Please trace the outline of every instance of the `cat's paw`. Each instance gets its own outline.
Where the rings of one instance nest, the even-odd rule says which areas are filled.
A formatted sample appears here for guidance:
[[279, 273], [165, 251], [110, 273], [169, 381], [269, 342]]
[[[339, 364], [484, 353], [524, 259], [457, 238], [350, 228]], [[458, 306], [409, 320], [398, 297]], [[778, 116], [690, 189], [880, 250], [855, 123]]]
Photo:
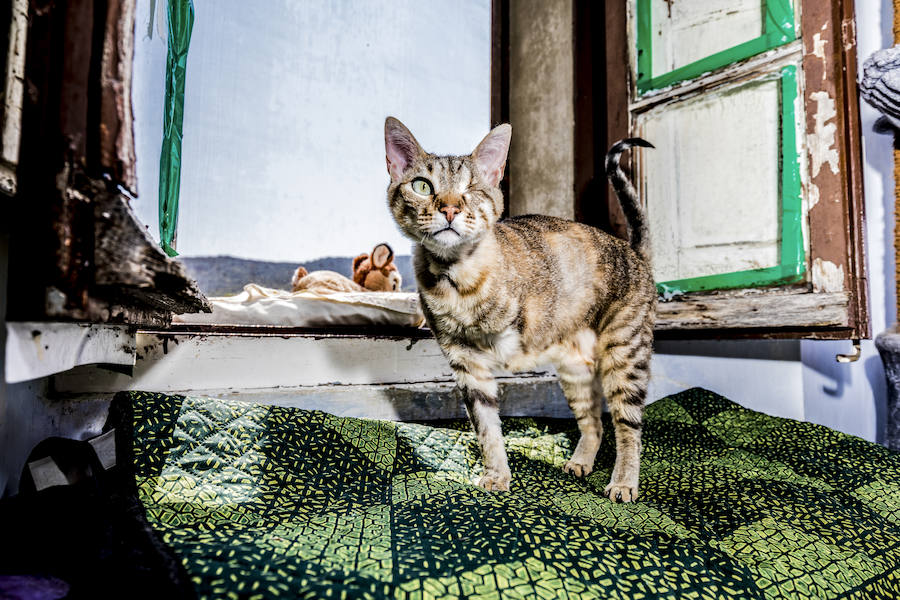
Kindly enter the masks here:
[[637, 483], [631, 484], [623, 482], [616, 483], [610, 482], [606, 487], [604, 491], [604, 495], [614, 502], [621, 503], [626, 503], [636, 501], [638, 496], [638, 488]]
[[488, 471], [480, 478], [477, 485], [489, 491], [509, 491], [511, 476], [510, 472], [502, 473]]
[[577, 477], [585, 477], [592, 472], [593, 464], [588, 464], [577, 461], [573, 458], [565, 463], [562, 470]]

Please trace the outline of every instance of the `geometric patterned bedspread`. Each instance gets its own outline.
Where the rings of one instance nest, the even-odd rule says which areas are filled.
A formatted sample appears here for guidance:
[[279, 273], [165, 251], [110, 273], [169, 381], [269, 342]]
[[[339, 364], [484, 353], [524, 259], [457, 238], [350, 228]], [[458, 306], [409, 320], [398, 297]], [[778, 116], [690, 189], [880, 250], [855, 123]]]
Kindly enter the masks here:
[[132, 461], [138, 493], [151, 525], [183, 564], [199, 598], [713, 598], [900, 598], [900, 455], [877, 445], [820, 426], [767, 416], [741, 407], [709, 391], [693, 389], [655, 402], [646, 409], [639, 501], [618, 505], [601, 496], [614, 460], [610, 423], [593, 473], [583, 481], [560, 471], [578, 438], [574, 420], [505, 418], [504, 429], [513, 477], [510, 493], [489, 493], [471, 484], [481, 469], [476, 443], [465, 421], [423, 425], [335, 417], [322, 412], [138, 392], [119, 393], [115, 401], [121, 457]]

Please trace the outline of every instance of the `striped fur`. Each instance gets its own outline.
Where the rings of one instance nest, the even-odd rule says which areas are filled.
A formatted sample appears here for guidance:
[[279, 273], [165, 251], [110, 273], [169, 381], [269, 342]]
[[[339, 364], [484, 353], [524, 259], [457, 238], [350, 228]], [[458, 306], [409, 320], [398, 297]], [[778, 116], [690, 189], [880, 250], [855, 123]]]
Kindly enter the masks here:
[[629, 217], [633, 236], [632, 245], [585, 225], [551, 217], [531, 215], [500, 220], [504, 202], [499, 187], [511, 130], [507, 124], [494, 129], [469, 156], [438, 156], [424, 152], [409, 131], [397, 120], [389, 117], [385, 126], [388, 172], [392, 175], [387, 194], [389, 208], [400, 229], [415, 242], [414, 264], [423, 311], [465, 395], [467, 408], [481, 447], [485, 469], [479, 485], [492, 490], [509, 490], [510, 473], [500, 431], [494, 370], [523, 371], [549, 362], [557, 366], [561, 385], [581, 431], [581, 438], [564, 469], [580, 477], [591, 473], [602, 435], [601, 415], [605, 396], [614, 422], [617, 454], [612, 477], [606, 489], [612, 499], [627, 502], [637, 498], [643, 405], [647, 390], [657, 296], [646, 258], [644, 227], [633, 189], [618, 167], [618, 153], [633, 145], [644, 145], [632, 139], [615, 145], [608, 158], [612, 180]]
[[652, 144], [640, 138], [627, 138], [614, 144], [607, 155], [605, 165], [607, 175], [619, 199], [630, 228], [630, 243], [633, 250], [646, 262], [650, 263], [649, 239], [646, 227], [646, 223], [641, 210], [636, 192], [630, 181], [620, 167], [620, 157], [622, 152], [634, 146], [653, 148]]

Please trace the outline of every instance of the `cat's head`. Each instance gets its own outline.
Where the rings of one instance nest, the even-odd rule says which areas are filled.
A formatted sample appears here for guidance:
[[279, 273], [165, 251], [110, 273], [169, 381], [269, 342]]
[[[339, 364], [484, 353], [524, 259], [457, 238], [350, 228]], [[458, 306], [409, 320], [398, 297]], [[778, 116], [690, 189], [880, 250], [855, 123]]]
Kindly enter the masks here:
[[385, 125], [386, 161], [391, 180], [388, 189], [388, 204], [394, 218], [403, 233], [432, 252], [447, 258], [455, 256], [462, 249], [481, 239], [501, 216], [504, 205], [499, 183], [503, 176], [511, 135], [511, 126], [507, 124], [498, 125], [484, 138], [469, 156], [439, 156], [425, 152], [407, 128], [398, 119], [387, 117]]

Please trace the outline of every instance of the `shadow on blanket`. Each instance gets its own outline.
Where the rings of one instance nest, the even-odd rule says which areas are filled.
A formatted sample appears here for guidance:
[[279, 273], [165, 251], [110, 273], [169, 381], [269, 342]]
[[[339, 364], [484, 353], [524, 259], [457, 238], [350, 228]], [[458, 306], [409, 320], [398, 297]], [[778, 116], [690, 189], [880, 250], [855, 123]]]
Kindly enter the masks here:
[[[900, 456], [874, 444], [815, 425], [771, 417], [748, 410], [707, 391], [694, 389], [661, 400], [647, 407], [640, 500], [634, 504], [614, 504], [601, 496], [614, 460], [610, 426], [598, 459], [598, 470], [582, 481], [560, 470], [577, 440], [575, 421], [515, 418], [503, 422], [514, 477], [511, 493], [488, 493], [469, 483], [479, 475], [478, 448], [466, 422], [403, 424], [336, 417], [320, 412], [136, 392], [117, 395], [108, 425], [116, 428], [119, 506], [109, 514], [129, 517], [137, 523], [109, 551], [114, 564], [134, 562], [172, 584], [168, 597], [503, 598], [507, 597], [900, 598]], [[92, 583], [19, 556], [15, 563], [0, 561], [6, 573], [58, 576], [88, 598]], [[67, 500], [45, 494], [37, 518]], [[119, 581], [121, 595], [133, 597], [141, 588]], [[23, 510], [6, 501], [2, 515]], [[139, 538], [137, 555], [127, 542]], [[16, 545], [5, 541], [7, 555]]]

